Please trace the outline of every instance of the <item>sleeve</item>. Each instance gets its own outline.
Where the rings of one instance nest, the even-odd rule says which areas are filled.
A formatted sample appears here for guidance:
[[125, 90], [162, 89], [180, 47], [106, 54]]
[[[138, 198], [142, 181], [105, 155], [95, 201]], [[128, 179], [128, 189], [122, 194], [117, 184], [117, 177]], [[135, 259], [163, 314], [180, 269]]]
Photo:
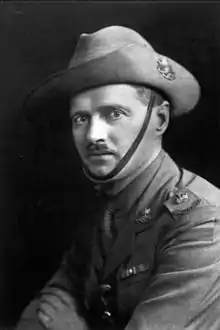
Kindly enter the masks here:
[[199, 210], [191, 214], [184, 215], [185, 223], [191, 223], [191, 226], [182, 226], [178, 224], [169, 236], [165, 236], [159, 247], [157, 257], [157, 268], [150, 284], [144, 293], [131, 318], [125, 330], [181, 330], [185, 329], [192, 330], [213, 330], [220, 329], [220, 297], [220, 282], [219, 278], [220, 270], [220, 222], [219, 218], [210, 217], [203, 221], [204, 215]]
[[[37, 312], [37, 310], [39, 306], [40, 298], [40, 294], [34, 298], [25, 309], [22, 314], [16, 328], [16, 330], [43, 330], [44, 328], [40, 323], [38, 319]], [[64, 272], [63, 267], [61, 266], [51, 279], [46, 283], [43, 289], [47, 287], [53, 286], [61, 288], [68, 290], [70, 286], [70, 283], [68, 283], [68, 279]]]
[[[48, 287], [54, 287], [63, 290], [67, 291], [74, 298], [77, 312], [77, 314], [84, 318], [85, 311], [83, 301], [84, 298], [83, 293], [84, 289], [83, 284], [84, 283], [83, 278], [87, 275], [86, 271], [88, 267], [85, 267], [85, 260], [87, 260], [87, 255], [88, 251], [84, 248], [85, 242], [83, 238], [81, 226], [78, 226], [75, 231], [74, 238], [74, 242], [69, 250], [64, 255], [63, 259], [59, 268], [52, 278], [46, 283], [42, 291]], [[43, 328], [38, 320], [37, 311], [36, 311], [39, 306], [40, 298], [40, 294], [34, 298], [26, 308], [22, 314], [20, 319], [17, 325], [16, 330], [42, 330]]]
[[42, 325], [40, 323], [38, 319], [36, 311], [38, 307], [39, 303], [39, 301], [38, 299], [34, 299], [26, 308], [22, 314], [20, 319], [16, 327], [16, 330], [42, 330], [44, 329]]

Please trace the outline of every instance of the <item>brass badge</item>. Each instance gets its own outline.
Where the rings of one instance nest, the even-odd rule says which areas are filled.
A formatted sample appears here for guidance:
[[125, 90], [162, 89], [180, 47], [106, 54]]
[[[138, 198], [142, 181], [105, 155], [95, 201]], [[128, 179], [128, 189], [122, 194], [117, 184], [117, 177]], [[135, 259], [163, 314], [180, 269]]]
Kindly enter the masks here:
[[176, 79], [176, 75], [173, 69], [171, 64], [170, 64], [168, 60], [164, 55], [157, 60], [157, 69], [160, 74], [166, 79], [170, 80], [171, 81]]
[[187, 193], [180, 191], [176, 193], [175, 196], [175, 202], [176, 204], [180, 204], [184, 202], [188, 201], [189, 198]]
[[142, 224], [148, 221], [149, 218], [150, 220], [151, 214], [151, 209], [149, 208], [145, 208], [140, 216], [141, 217], [139, 217], [136, 219], [136, 223], [141, 224]]

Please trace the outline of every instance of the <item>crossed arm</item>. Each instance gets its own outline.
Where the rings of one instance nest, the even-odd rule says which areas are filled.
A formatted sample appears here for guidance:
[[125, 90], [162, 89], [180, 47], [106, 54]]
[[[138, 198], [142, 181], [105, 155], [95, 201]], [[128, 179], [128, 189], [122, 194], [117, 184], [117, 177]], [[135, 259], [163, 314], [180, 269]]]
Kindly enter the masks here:
[[16, 330], [42, 330], [46, 328], [54, 330], [88, 330], [86, 323], [82, 317], [78, 314], [76, 302], [72, 296], [66, 288], [68, 287], [67, 278], [65, 278], [61, 268], [45, 286], [40, 293], [38, 297], [31, 302], [24, 311], [18, 324]]
[[[157, 271], [150, 284], [145, 290], [135, 311], [125, 330], [180, 330], [184, 329], [191, 330], [216, 330], [220, 328], [220, 279], [220, 226], [219, 221], [212, 219], [198, 224], [184, 231], [178, 231], [164, 241], [157, 256], [158, 266]], [[16, 330], [39, 330], [47, 327], [52, 330], [87, 330], [88, 327], [85, 321], [77, 312], [76, 304], [73, 298], [66, 290], [64, 291], [55, 286], [44, 288], [39, 302], [34, 301], [25, 311]], [[58, 272], [50, 283], [64, 280], [63, 274]]]

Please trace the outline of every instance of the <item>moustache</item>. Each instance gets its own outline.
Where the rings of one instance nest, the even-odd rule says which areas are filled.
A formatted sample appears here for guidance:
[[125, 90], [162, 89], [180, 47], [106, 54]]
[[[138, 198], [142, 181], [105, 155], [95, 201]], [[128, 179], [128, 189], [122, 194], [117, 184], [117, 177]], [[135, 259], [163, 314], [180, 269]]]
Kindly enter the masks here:
[[95, 154], [100, 154], [104, 153], [106, 154], [110, 154], [114, 153], [113, 150], [112, 150], [103, 142], [94, 142], [89, 144], [88, 144], [86, 148], [87, 151], [90, 155], [90, 153]]

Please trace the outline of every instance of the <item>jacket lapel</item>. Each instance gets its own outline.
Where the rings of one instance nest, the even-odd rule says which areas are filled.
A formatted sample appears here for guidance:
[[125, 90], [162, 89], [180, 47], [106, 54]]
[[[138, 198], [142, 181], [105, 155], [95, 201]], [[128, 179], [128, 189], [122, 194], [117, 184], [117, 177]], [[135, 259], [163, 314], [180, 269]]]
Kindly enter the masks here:
[[110, 250], [106, 260], [106, 263], [103, 270], [103, 279], [104, 279], [110, 275], [118, 266], [122, 264], [123, 261], [129, 257], [132, 253], [134, 241], [134, 221], [133, 223], [132, 218], [132, 214], [127, 220], [121, 230], [111, 250]]

